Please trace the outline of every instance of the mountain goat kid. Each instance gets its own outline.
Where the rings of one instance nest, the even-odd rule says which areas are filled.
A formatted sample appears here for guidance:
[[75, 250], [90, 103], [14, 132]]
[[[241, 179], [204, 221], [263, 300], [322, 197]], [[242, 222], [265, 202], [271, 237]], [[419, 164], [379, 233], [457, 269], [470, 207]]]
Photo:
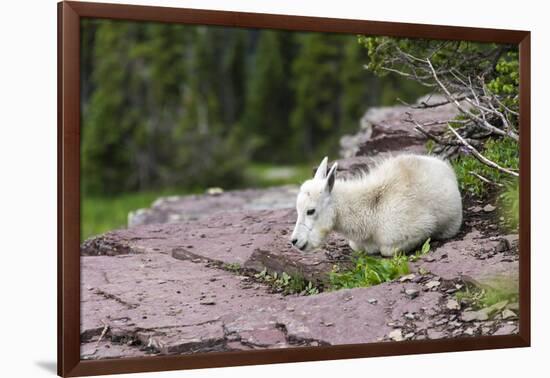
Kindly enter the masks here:
[[436, 157], [410, 154], [403, 154], [383, 160], [368, 172], [349, 179], [336, 180], [336, 162], [327, 173], [327, 157], [323, 159], [313, 178], [304, 182], [297, 197], [296, 205], [298, 216], [291, 238], [292, 244], [301, 250], [306, 251], [319, 247], [333, 230], [347, 238], [352, 249], [370, 254], [380, 253], [388, 258], [399, 252], [409, 252], [430, 237], [440, 239], [453, 237], [459, 231], [462, 221], [462, 203], [455, 173], [448, 163]]

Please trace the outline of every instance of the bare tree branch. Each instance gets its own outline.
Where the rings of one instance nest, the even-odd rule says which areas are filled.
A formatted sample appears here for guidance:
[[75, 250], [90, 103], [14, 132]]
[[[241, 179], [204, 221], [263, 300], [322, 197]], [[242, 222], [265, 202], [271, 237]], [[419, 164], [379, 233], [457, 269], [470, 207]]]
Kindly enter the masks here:
[[467, 148], [472, 155], [479, 161], [484, 164], [488, 166], [496, 169], [502, 172], [515, 177], [519, 177], [519, 174], [507, 168], [502, 167], [498, 164], [492, 161], [484, 156], [476, 149], [463, 138], [452, 126], [448, 125], [448, 128], [456, 137], [462, 144], [463, 146]]
[[494, 186], [500, 187], [504, 187], [504, 185], [490, 180], [483, 176], [473, 171], [469, 171], [469, 173], [483, 182]]
[[[443, 99], [422, 101], [415, 104], [409, 104], [399, 98], [398, 101], [412, 109], [425, 109], [436, 108], [451, 104], [458, 112], [458, 118], [450, 120], [444, 117], [421, 121], [415, 120], [415, 112], [406, 112], [408, 118], [402, 121], [410, 123], [415, 131], [438, 144], [433, 151], [442, 156], [451, 157], [466, 151], [483, 164], [511, 176], [519, 177], [518, 170], [499, 165], [482, 154], [483, 139], [494, 137], [509, 138], [515, 142], [519, 142], [517, 95], [502, 93], [495, 93], [489, 89], [486, 79], [491, 80], [495, 77], [497, 64], [506, 52], [514, 49], [511, 45], [479, 50], [455, 41], [421, 44], [409, 51], [407, 44], [401, 45], [390, 38], [377, 47], [386, 56], [380, 65], [376, 65], [381, 69], [401, 76], [414, 81], [432, 90], [432, 95], [437, 93], [443, 95]], [[503, 186], [499, 182], [494, 182], [476, 172], [469, 173], [488, 185]], [[440, 131], [434, 132], [432, 126], [445, 125], [450, 130], [444, 133]], [[459, 129], [450, 126], [460, 125]], [[445, 48], [444, 54], [438, 54]], [[438, 63], [435, 67], [432, 59]]]
[[511, 130], [507, 131], [502, 130], [496, 127], [488, 122], [485, 117], [485, 113], [481, 112], [484, 115], [481, 117], [475, 114], [464, 107], [451, 93], [448, 89], [441, 81], [430, 60], [426, 58], [426, 61], [430, 68], [434, 79], [449, 101], [455, 104], [455, 105], [460, 112], [468, 117], [473, 120], [477, 121], [479, 126], [498, 135], [507, 136], [519, 142], [519, 136], [515, 132]]

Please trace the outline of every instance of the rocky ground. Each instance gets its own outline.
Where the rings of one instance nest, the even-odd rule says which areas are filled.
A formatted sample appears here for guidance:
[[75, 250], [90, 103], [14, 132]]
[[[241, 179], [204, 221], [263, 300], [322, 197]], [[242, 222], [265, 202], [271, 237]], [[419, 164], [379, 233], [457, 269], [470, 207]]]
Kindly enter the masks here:
[[[480, 202], [468, 197], [464, 199], [465, 221], [461, 233], [452, 240], [432, 243], [432, 251], [410, 264], [412, 273], [394, 281], [372, 287], [327, 291], [327, 278], [334, 265], [349, 263], [350, 250], [343, 239], [333, 235], [324, 249], [306, 254], [290, 247], [288, 239], [295, 221], [294, 203], [297, 187], [283, 187], [264, 190], [250, 190], [158, 199], [149, 209], [137, 211], [129, 215], [129, 228], [111, 232], [86, 240], [81, 247], [81, 355], [83, 359], [126, 357], [156, 354], [170, 354], [361, 343], [517, 333], [517, 303], [500, 302], [486, 308], [473, 308], [470, 302], [457, 300], [455, 293], [469, 287], [489, 287], [496, 277], [517, 284], [518, 264], [518, 235], [501, 233], [499, 216], [492, 203]], [[261, 278], [262, 272], [301, 276], [321, 292], [285, 295]], [[343, 154], [343, 172], [367, 168], [370, 158]], [[399, 150], [417, 149], [420, 144], [415, 137], [398, 145]]]

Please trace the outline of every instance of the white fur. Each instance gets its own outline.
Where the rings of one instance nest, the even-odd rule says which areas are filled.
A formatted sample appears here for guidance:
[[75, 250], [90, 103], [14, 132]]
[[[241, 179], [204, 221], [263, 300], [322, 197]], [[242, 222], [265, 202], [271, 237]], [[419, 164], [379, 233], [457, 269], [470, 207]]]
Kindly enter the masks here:
[[[323, 159], [313, 179], [304, 182], [298, 195], [296, 204], [298, 215], [296, 225], [291, 237], [292, 243], [302, 250], [309, 250], [321, 246], [330, 232], [334, 230], [348, 239], [351, 247], [355, 250], [362, 250], [369, 254], [380, 253], [384, 256], [392, 256], [397, 252], [407, 252], [423, 243], [428, 237], [442, 239], [453, 237], [459, 231], [462, 221], [462, 201], [454, 171], [448, 163], [436, 157], [421, 155], [404, 154], [389, 158], [380, 162], [366, 174], [362, 174], [347, 180], [335, 180], [336, 163], [327, 174], [327, 158]], [[314, 213], [308, 216], [307, 211], [313, 209]]]

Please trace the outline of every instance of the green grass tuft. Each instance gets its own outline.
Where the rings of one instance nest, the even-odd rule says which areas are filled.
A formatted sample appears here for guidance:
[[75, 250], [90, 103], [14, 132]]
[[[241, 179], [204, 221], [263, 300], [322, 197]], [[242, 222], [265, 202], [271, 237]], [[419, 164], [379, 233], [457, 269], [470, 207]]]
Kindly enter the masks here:
[[360, 254], [353, 259], [353, 267], [348, 270], [342, 270], [337, 266], [335, 266], [329, 276], [331, 289], [336, 290], [345, 288], [366, 287], [376, 285], [393, 280], [405, 274], [409, 273], [408, 258], [404, 254], [399, 254], [390, 259], [379, 257], [368, 256]]
[[329, 275], [330, 288], [334, 290], [359, 287], [367, 287], [391, 281], [396, 279], [403, 275], [408, 274], [410, 270], [408, 263], [416, 261], [430, 251], [430, 237], [423, 244], [420, 250], [408, 256], [402, 253], [397, 253], [393, 258], [376, 257], [370, 256], [363, 253], [357, 253], [352, 259], [352, 267], [348, 269], [343, 269], [336, 264]]

